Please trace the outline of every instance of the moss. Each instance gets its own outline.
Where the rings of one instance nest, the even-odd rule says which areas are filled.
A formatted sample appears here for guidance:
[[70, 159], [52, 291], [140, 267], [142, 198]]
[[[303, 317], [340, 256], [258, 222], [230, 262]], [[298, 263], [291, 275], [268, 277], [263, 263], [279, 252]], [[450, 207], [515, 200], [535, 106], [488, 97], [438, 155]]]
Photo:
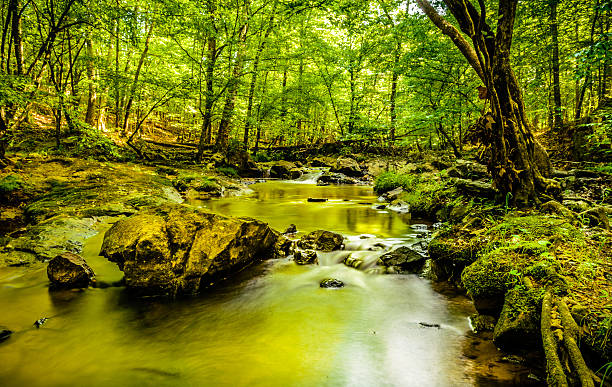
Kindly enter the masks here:
[[411, 189], [415, 182], [419, 178], [415, 175], [404, 174], [392, 172], [384, 172], [378, 176], [375, 180], [374, 185], [374, 190], [377, 194], [381, 194], [392, 190], [401, 187], [405, 189]]
[[219, 167], [216, 169], [218, 173], [222, 174], [229, 177], [238, 178], [239, 176], [238, 172], [235, 168], [231, 167]]
[[461, 276], [463, 285], [472, 299], [503, 296], [508, 289], [510, 284], [514, 280], [509, 273], [512, 269], [511, 265], [499, 255], [499, 251], [494, 253], [485, 255], [467, 267], [466, 267]]

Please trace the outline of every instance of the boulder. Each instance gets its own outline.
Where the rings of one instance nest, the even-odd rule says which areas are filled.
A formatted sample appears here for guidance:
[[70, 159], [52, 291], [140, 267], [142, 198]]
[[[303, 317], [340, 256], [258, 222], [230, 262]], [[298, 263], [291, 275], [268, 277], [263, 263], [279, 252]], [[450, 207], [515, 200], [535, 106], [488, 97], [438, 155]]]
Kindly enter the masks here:
[[124, 273], [126, 286], [140, 294], [174, 296], [184, 294], [194, 294], [223, 280], [228, 276], [256, 262], [273, 255], [279, 236], [265, 223], [251, 218], [236, 218], [223, 216], [187, 206], [167, 205], [142, 211], [131, 217], [118, 222], [106, 232], [100, 254], [117, 264]]
[[347, 157], [341, 157], [337, 159], [337, 160], [334, 166], [330, 170], [330, 172], [334, 172], [341, 173], [347, 176], [352, 177], [360, 177], [364, 175], [364, 174], [359, 165], [357, 161], [351, 158]]
[[291, 170], [296, 169], [296, 165], [294, 163], [282, 160], [274, 163], [270, 168], [270, 178], [288, 179], [292, 178], [291, 177]]
[[317, 230], [303, 236], [297, 243], [298, 246], [303, 249], [319, 250], [325, 252], [329, 252], [342, 249], [343, 243], [343, 239], [342, 235], [328, 231], [322, 230]]
[[360, 183], [355, 179], [348, 177], [343, 174], [339, 173], [326, 172], [320, 176], [317, 180], [317, 185], [327, 185], [331, 184], [342, 185], [340, 184], [351, 185]]
[[290, 224], [288, 228], [283, 232], [283, 235], [289, 234], [293, 234], [297, 233], [297, 226], [294, 224]]
[[379, 259], [378, 264], [387, 267], [394, 267], [396, 272], [415, 273], [419, 272], [422, 268], [426, 260], [423, 256], [409, 247], [403, 246], [383, 255]]
[[335, 279], [323, 279], [325, 280], [321, 281], [320, 286], [322, 288], [340, 288], [344, 287], [344, 283], [342, 281]]
[[585, 211], [579, 215], [584, 219], [588, 219], [588, 225], [592, 227], [596, 226], [606, 230], [610, 230], [610, 225], [606, 209], [600, 206], [599, 207], [595, 207]]
[[327, 157], [316, 157], [310, 161], [310, 165], [313, 167], [321, 167], [325, 168], [334, 166], [335, 162], [336, 161], [331, 158]]
[[299, 250], [294, 253], [294, 262], [299, 265], [318, 264], [318, 258], [316, 252], [313, 250]]
[[469, 318], [473, 331], [477, 333], [489, 331], [493, 331], [495, 327], [496, 323], [496, 318], [492, 316], [485, 315], [481, 315], [477, 313], [469, 317]]
[[458, 190], [466, 194], [474, 196], [480, 198], [494, 198], [497, 192], [490, 183], [486, 182], [487, 181], [462, 179], [456, 178], [454, 182]]
[[493, 337], [495, 345], [505, 351], [509, 351], [541, 348], [540, 314], [538, 304], [531, 292], [515, 287], [507, 292], [502, 310], [494, 331]]
[[394, 189], [383, 194], [382, 197], [385, 201], [392, 202], [398, 199], [399, 197], [404, 191], [403, 187], [399, 187]]
[[47, 267], [47, 275], [51, 283], [52, 287], [59, 288], [81, 288], [88, 287], [89, 284], [94, 277], [94, 273], [93, 271], [82, 257], [76, 254], [69, 252], [65, 252], [51, 259]]
[[289, 171], [290, 177], [293, 180], [299, 179], [302, 175], [302, 170], [301, 170], [297, 168], [294, 168]]

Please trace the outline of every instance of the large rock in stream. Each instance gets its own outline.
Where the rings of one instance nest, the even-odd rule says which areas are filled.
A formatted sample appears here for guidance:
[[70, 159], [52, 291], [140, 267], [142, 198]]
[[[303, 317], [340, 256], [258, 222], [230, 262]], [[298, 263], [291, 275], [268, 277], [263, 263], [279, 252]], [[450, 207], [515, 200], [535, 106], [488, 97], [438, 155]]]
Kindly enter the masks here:
[[100, 253], [111, 261], [116, 262], [125, 275], [125, 285], [141, 294], [174, 296], [184, 294], [193, 294], [218, 282], [248, 266], [272, 255], [279, 236], [266, 223], [250, 218], [232, 218], [185, 206], [164, 206], [144, 211], [118, 222], [106, 232]]
[[398, 272], [403, 273], [418, 273], [424, 266], [426, 258], [411, 248], [406, 246], [402, 246], [381, 256], [378, 262], [381, 266], [392, 267]]
[[342, 249], [344, 239], [342, 235], [328, 231], [322, 230], [316, 230], [302, 237], [297, 243], [298, 247], [304, 249], [317, 250], [325, 252], [329, 252]]
[[81, 288], [88, 287], [89, 284], [94, 277], [94, 272], [82, 257], [76, 254], [70, 252], [66, 252], [53, 258], [49, 263], [47, 267], [47, 274], [53, 288]]

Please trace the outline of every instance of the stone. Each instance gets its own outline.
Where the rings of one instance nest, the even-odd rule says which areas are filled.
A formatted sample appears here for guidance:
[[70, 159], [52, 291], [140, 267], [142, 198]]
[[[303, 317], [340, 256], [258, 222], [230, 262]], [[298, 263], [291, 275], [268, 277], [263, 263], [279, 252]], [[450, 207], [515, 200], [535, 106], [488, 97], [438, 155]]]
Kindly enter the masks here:
[[461, 159], [456, 160], [452, 171], [449, 168], [448, 172], [450, 177], [458, 177], [466, 179], [484, 179], [490, 177], [486, 166], [472, 161]]
[[310, 165], [313, 167], [320, 167], [327, 168], [331, 167], [335, 164], [335, 160], [331, 158], [327, 157], [316, 157], [310, 161]]
[[591, 227], [596, 227], [594, 226], [600, 227], [605, 230], [610, 230], [610, 225], [609, 221], [605, 207], [599, 206], [585, 211], [580, 214], [581, 217], [588, 219], [588, 225]]
[[294, 163], [282, 160], [274, 163], [270, 168], [270, 178], [288, 179], [292, 178], [291, 177], [291, 171], [297, 167]]
[[496, 318], [492, 316], [486, 315], [481, 315], [477, 313], [469, 317], [470, 321], [473, 331], [477, 333], [489, 331], [493, 331], [495, 327], [496, 322]]
[[360, 269], [364, 262], [362, 259], [356, 258], [350, 255], [345, 258], [343, 262], [346, 266], [355, 268], [356, 269]]
[[10, 337], [14, 332], [4, 327], [0, 326], [0, 343], [10, 338]]
[[470, 195], [481, 198], [493, 198], [496, 196], [497, 192], [489, 182], [478, 180], [471, 180], [455, 178], [454, 182], [458, 190]]
[[323, 230], [316, 230], [302, 237], [297, 243], [300, 248], [305, 249], [319, 250], [325, 252], [330, 252], [336, 250], [340, 250], [342, 247], [344, 238], [339, 234]]
[[100, 253], [114, 263], [124, 272], [126, 287], [140, 294], [172, 296], [197, 293], [203, 289], [210, 287], [225, 279], [229, 276], [263, 259], [272, 257], [279, 238], [278, 234], [265, 223], [254, 219], [228, 217], [208, 212], [202, 209], [178, 205], [166, 205], [142, 211], [131, 217], [119, 221], [106, 232]]
[[381, 256], [378, 261], [378, 264], [387, 267], [394, 267], [397, 271], [405, 273], [418, 273], [422, 268], [426, 260], [423, 256], [409, 247], [405, 246], [402, 246]]
[[399, 197], [404, 191], [403, 187], [399, 187], [387, 192], [382, 195], [383, 199], [389, 202], [392, 202], [398, 199], [399, 199]]
[[362, 177], [364, 174], [356, 160], [348, 157], [341, 157], [337, 159], [337, 160], [334, 166], [330, 168], [330, 172], [334, 172], [341, 173], [347, 176], [352, 177]]
[[344, 174], [338, 173], [326, 172], [320, 176], [317, 180], [317, 185], [328, 185], [332, 184], [339, 185], [354, 185], [359, 183], [357, 180], [346, 176]]
[[316, 252], [313, 250], [299, 250], [294, 253], [294, 262], [299, 265], [318, 264], [318, 258]]
[[506, 351], [510, 351], [541, 348], [540, 313], [538, 303], [530, 292], [527, 292], [517, 287], [508, 291], [505, 297], [503, 307], [499, 318], [494, 330], [493, 339], [496, 346]]
[[293, 234], [297, 233], [297, 226], [294, 224], [290, 224], [288, 228], [283, 232], [283, 235], [289, 234]]
[[298, 179], [303, 175], [302, 170], [298, 169], [299, 168], [294, 168], [289, 171], [290, 177], [290, 179], [294, 180]]
[[65, 252], [51, 259], [47, 267], [47, 275], [51, 283], [52, 287], [59, 288], [83, 288], [88, 286], [94, 277], [94, 272], [82, 257], [76, 254], [69, 252]]
[[320, 287], [323, 288], [340, 288], [344, 287], [344, 283], [342, 281], [335, 279], [324, 279], [324, 280], [320, 282]]

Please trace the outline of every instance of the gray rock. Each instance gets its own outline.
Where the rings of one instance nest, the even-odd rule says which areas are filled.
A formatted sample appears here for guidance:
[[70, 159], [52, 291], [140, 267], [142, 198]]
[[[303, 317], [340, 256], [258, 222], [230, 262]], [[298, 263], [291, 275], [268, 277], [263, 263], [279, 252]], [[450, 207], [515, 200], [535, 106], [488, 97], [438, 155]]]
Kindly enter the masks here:
[[458, 190], [462, 191], [463, 193], [471, 195], [482, 198], [494, 198], [497, 192], [489, 182], [478, 180], [474, 180], [460, 179], [456, 178], [454, 182]]
[[330, 170], [330, 172], [334, 172], [341, 173], [347, 176], [352, 177], [360, 177], [364, 175], [364, 174], [356, 160], [348, 157], [341, 157], [337, 159], [337, 160], [334, 166]]

